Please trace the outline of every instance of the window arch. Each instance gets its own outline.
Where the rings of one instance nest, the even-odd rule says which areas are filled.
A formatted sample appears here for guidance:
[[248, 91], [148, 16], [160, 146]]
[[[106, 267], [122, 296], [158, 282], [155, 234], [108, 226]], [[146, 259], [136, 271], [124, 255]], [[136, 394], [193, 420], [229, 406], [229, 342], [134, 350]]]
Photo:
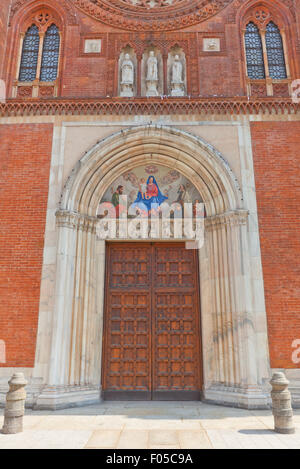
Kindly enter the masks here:
[[276, 24], [272, 21], [270, 21], [267, 26], [266, 31], [266, 37], [265, 35], [267, 53], [269, 70], [269, 74], [271, 78], [276, 79], [287, 79], [286, 67], [282, 39], [279, 29]]
[[35, 10], [27, 15], [27, 19], [23, 22], [20, 33], [20, 52], [12, 93], [13, 97], [27, 98], [32, 97], [57, 97], [60, 83], [59, 76], [59, 65], [62, 42], [62, 32], [64, 28], [64, 23], [58, 13], [46, 7]]
[[246, 57], [248, 77], [251, 79], [265, 79], [265, 71], [263, 53], [262, 43], [261, 38], [258, 27], [252, 22], [249, 22], [246, 28], [245, 37], [245, 43]]
[[24, 82], [30, 82], [36, 79], [38, 60], [40, 40], [39, 31], [37, 25], [32, 25], [27, 31], [25, 35], [23, 43], [21, 60], [19, 74], [19, 81]]
[[259, 97], [273, 96], [290, 97], [292, 89], [292, 80], [288, 52], [288, 48], [291, 43], [286, 33], [289, 20], [285, 13], [280, 10], [268, 1], [256, 1], [252, 0], [247, 3], [251, 5], [244, 8], [240, 11], [241, 25], [243, 32], [245, 70], [246, 72], [245, 83], [247, 87], [247, 94]]
[[45, 82], [51, 82], [56, 80], [58, 71], [58, 67], [60, 44], [60, 36], [58, 28], [54, 23], [48, 29], [45, 35], [43, 45], [42, 58], [40, 78], [40, 81]]

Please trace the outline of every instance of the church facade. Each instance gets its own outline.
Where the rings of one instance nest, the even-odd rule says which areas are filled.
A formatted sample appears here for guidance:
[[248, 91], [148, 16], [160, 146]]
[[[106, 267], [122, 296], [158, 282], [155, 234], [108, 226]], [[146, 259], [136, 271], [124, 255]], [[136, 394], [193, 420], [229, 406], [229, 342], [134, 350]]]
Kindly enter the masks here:
[[[0, 13], [0, 157], [1, 243], [0, 384], [0, 403], [4, 402], [8, 379], [14, 371], [23, 371], [28, 380], [26, 405], [38, 409], [54, 409], [97, 402], [101, 400], [197, 400], [247, 408], [268, 408], [270, 401], [270, 381], [272, 370], [283, 370], [289, 380], [294, 406], [300, 406], [300, 271], [299, 263], [300, 85], [300, 0], [4, 0]], [[201, 242], [177, 224], [176, 213], [188, 205], [194, 218], [201, 206]], [[163, 231], [162, 212], [169, 205], [167, 230]]]

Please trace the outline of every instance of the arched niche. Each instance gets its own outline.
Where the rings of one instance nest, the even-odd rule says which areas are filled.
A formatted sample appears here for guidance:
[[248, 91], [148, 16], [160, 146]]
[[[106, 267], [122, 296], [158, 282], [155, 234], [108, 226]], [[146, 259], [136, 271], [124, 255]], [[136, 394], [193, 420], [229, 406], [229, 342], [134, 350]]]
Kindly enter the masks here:
[[[142, 57], [141, 68], [141, 95], [144, 96], [151, 97], [160, 96], [164, 94], [164, 88], [163, 65], [163, 61], [161, 51], [155, 46], [149, 46], [144, 52]], [[157, 75], [157, 80], [148, 80], [148, 68], [149, 60], [151, 56], [156, 59]]]
[[167, 69], [167, 85], [168, 95], [176, 97], [185, 96], [187, 93], [187, 88], [186, 65], [186, 59], [184, 51], [179, 46], [175, 46], [168, 52]]
[[118, 68], [118, 95], [122, 97], [131, 97], [136, 96], [137, 92], [137, 59], [136, 54], [133, 48], [129, 45], [128, 45], [122, 49], [119, 57]]

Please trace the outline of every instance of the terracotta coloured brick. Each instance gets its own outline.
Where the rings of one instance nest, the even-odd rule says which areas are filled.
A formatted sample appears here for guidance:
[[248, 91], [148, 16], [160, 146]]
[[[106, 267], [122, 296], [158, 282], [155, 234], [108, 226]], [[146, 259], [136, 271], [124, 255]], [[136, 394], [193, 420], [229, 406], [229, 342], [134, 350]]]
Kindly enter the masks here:
[[6, 353], [7, 363], [0, 366], [19, 366], [26, 367], [33, 366], [34, 362], [38, 318], [41, 274], [43, 255], [44, 236], [48, 191], [50, 162], [52, 143], [52, 125], [36, 124], [26, 124], [22, 125], [0, 125], [0, 212], [1, 216], [0, 239], [0, 338], [6, 342]]
[[292, 362], [291, 358], [293, 350], [291, 346], [294, 339], [300, 339], [300, 243], [300, 187], [299, 183], [300, 173], [300, 122], [265, 122], [251, 124], [253, 143], [255, 174], [263, 268], [271, 363], [271, 367], [295, 368], [300, 366]]

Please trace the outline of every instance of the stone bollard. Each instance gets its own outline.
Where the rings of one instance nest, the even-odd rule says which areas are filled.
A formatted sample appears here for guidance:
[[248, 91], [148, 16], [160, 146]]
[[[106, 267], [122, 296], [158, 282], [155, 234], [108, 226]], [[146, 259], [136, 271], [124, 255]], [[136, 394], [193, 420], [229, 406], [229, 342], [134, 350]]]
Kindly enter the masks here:
[[2, 429], [2, 433], [7, 434], [15, 434], [23, 431], [23, 419], [25, 406], [26, 392], [24, 388], [28, 384], [24, 377], [23, 373], [15, 373], [12, 377], [8, 383], [9, 385], [9, 390], [6, 397], [6, 403], [4, 417], [4, 425]]
[[291, 395], [288, 389], [289, 382], [285, 377], [284, 373], [280, 372], [275, 372], [272, 377], [270, 383], [272, 387], [271, 395], [272, 399], [272, 409], [274, 417], [274, 422], [275, 426], [274, 430], [279, 433], [290, 434], [295, 432], [295, 428], [293, 424], [293, 411], [291, 405]]

